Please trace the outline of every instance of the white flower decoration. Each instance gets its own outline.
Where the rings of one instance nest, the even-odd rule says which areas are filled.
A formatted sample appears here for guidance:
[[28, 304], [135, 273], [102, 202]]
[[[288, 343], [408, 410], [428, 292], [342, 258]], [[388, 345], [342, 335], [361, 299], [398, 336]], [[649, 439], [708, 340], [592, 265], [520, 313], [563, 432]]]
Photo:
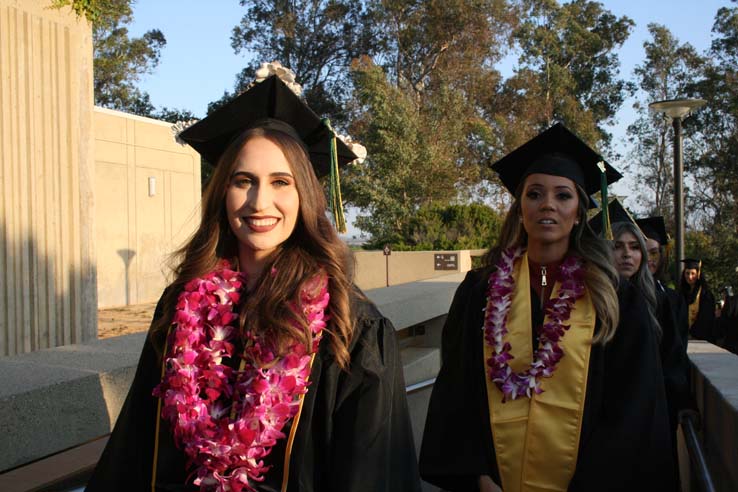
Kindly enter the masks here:
[[357, 142], [354, 142], [350, 136], [344, 135], [336, 134], [336, 137], [342, 141], [357, 157], [352, 163], [360, 164], [366, 159], [367, 155], [367, 148]]
[[279, 61], [274, 61], [269, 63], [263, 62], [259, 68], [255, 73], [256, 76], [255, 83], [259, 83], [273, 75], [277, 75], [297, 96], [301, 96], [302, 92], [302, 88], [300, 84], [296, 83], [294, 72], [288, 68], [283, 66]]
[[185, 141], [180, 138], [180, 134], [185, 130], [193, 125], [200, 120], [195, 119], [184, 121], [182, 120], [178, 121], [170, 127], [171, 131], [176, 142], [177, 143], [183, 146], [188, 145]]

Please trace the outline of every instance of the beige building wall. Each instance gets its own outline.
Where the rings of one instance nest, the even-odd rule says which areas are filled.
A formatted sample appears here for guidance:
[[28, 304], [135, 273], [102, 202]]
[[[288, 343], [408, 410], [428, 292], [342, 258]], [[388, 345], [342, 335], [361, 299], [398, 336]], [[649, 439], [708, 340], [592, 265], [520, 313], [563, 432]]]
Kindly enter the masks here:
[[156, 301], [167, 283], [168, 267], [168, 256], [187, 239], [199, 222], [200, 182], [200, 157], [192, 148], [175, 143], [169, 123], [96, 107], [94, 111], [96, 220], [98, 282], [98, 307], [108, 307]]
[[93, 180], [94, 176], [91, 123], [93, 100], [91, 27], [68, 10], [48, 9], [48, 0], [0, 0], [0, 195], [0, 355], [8, 355], [88, 340], [96, 336], [96, 308]]
[[354, 252], [356, 263], [355, 282], [358, 287], [365, 290], [395, 285], [457, 273], [469, 271], [472, 267], [472, 256], [483, 256], [486, 250], [460, 250], [458, 251], [396, 251], [387, 256], [381, 251], [358, 251]]

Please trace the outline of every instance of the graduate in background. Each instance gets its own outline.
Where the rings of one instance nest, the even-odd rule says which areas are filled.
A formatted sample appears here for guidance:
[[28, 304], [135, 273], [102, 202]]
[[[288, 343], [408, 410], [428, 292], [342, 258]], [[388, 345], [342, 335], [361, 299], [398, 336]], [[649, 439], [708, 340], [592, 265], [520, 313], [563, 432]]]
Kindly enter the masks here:
[[648, 253], [648, 268], [656, 283], [656, 290], [666, 296], [672, 310], [674, 321], [683, 346], [686, 350], [689, 334], [687, 305], [683, 297], [675, 290], [667, 286], [665, 279], [668, 260], [666, 249], [668, 242], [664, 218], [660, 216], [653, 216], [647, 218], [637, 219], [636, 223], [646, 237], [646, 246]]
[[[420, 486], [398, 347], [393, 326], [351, 282], [351, 255], [326, 216], [326, 199], [316, 176], [335, 175], [338, 166], [357, 158], [291, 89], [295, 82], [271, 75], [180, 135], [208, 161], [218, 165], [203, 195], [201, 224], [180, 253], [174, 281], [162, 295], [129, 393], [109, 441], [87, 487], [87, 492], [144, 491], [271, 492], [420, 491]], [[280, 65], [276, 73], [286, 75]]]
[[597, 237], [585, 221], [590, 194], [600, 190], [601, 181], [612, 182], [621, 177], [602, 158], [562, 125], [558, 123], [497, 162], [493, 167], [515, 199], [504, 222], [500, 242], [491, 249], [483, 268], [469, 272], [455, 294], [442, 334], [442, 365], [431, 396], [420, 458], [421, 477], [449, 491], [628, 491], [652, 490], [654, 482], [670, 491], [677, 485], [657, 335], [642, 294], [628, 281], [618, 285], [610, 244]]
[[657, 335], [659, 339], [660, 357], [664, 378], [664, 384], [669, 410], [669, 418], [673, 443], [673, 457], [677, 461], [676, 433], [680, 411], [693, 408], [688, 381], [688, 360], [685, 348], [682, 344], [677, 323], [681, 321], [686, 324], [686, 320], [676, 320], [670, 303], [665, 293], [658, 290], [647, 266], [647, 252], [645, 236], [629, 215], [625, 221], [614, 221], [612, 227], [614, 242], [614, 252], [615, 266], [619, 273], [639, 289], [652, 307], [652, 313], [656, 320]]
[[679, 289], [688, 307], [689, 334], [694, 338], [704, 340], [715, 343], [715, 299], [707, 284], [702, 271], [702, 262], [698, 259], [683, 259], [684, 268], [680, 282]]

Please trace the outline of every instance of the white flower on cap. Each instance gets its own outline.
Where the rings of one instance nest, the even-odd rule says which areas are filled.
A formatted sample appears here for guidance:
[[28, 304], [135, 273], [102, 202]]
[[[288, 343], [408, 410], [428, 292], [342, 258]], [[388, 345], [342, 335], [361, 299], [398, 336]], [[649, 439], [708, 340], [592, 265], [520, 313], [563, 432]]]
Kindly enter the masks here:
[[357, 142], [353, 141], [351, 136], [336, 134], [336, 137], [342, 141], [357, 157], [352, 163], [361, 164], [365, 159], [367, 155], [367, 148]]
[[294, 72], [288, 68], [283, 66], [279, 61], [274, 61], [269, 63], [263, 62], [260, 67], [256, 70], [255, 74], [256, 78], [254, 82], [259, 83], [272, 75], [276, 75], [299, 97], [302, 93], [302, 88], [300, 84], [296, 83]]
[[185, 130], [199, 121], [200, 120], [194, 119], [189, 120], [182, 120], [178, 121], [171, 126], [170, 129], [177, 144], [184, 146], [188, 144], [180, 138], [180, 134]]

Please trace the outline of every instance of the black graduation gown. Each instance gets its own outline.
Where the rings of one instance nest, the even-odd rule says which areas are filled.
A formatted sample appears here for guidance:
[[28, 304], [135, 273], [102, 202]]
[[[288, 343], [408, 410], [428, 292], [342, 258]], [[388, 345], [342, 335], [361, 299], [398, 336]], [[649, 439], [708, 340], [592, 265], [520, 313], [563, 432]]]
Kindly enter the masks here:
[[[371, 302], [352, 296], [352, 311], [356, 319], [356, 335], [350, 346], [351, 365], [348, 371], [342, 371], [331, 356], [326, 338], [321, 345], [311, 371], [311, 384], [306, 395], [292, 450], [289, 473], [288, 492], [360, 491], [413, 492], [420, 490], [415, 449], [408, 411], [402, 366], [393, 326]], [[87, 492], [150, 491], [155, 428], [157, 417], [157, 399], [150, 394], [160, 380], [160, 359], [147, 337], [134, 380], [109, 441], [86, 488]], [[161, 421], [156, 491], [196, 491], [185, 469], [185, 456], [174, 443], [166, 421]], [[265, 461], [273, 465], [264, 482], [255, 486], [259, 492], [280, 491], [286, 440], [282, 438]], [[162, 315], [160, 305], [154, 317]]]
[[661, 282], [656, 279], [656, 286], [657, 294], [660, 292], [668, 300], [676, 326], [678, 334], [685, 352], [688, 345], [689, 334], [688, 315], [688, 310], [687, 305], [683, 297], [677, 291], [666, 286]]
[[682, 342], [682, 336], [686, 335], [688, 322], [685, 305], [681, 310], [679, 304], [675, 304], [673, 299], [666, 290], [660, 289], [657, 283], [656, 295], [658, 303], [657, 318], [661, 327], [662, 335], [660, 343], [660, 353], [664, 378], [665, 389], [669, 411], [669, 416], [672, 432], [676, 432], [679, 410], [694, 407], [690, 404], [691, 398], [688, 379], [689, 363], [686, 351], [686, 340]]
[[[666, 490], [675, 490], [677, 477], [671, 449], [668, 415], [658, 345], [643, 298], [630, 283], [624, 282], [619, 291], [621, 323], [614, 338], [607, 346], [595, 345], [591, 350], [586, 396], [576, 471], [569, 486], [569, 491], [627, 491], [653, 490], [653, 484], [658, 483]], [[420, 456], [420, 472], [423, 479], [452, 492], [478, 491], [478, 475], [489, 475], [500, 484], [490, 424], [484, 376], [482, 334], [487, 279], [478, 271], [468, 273], [455, 295], [442, 335], [442, 365], [431, 396]], [[532, 306], [533, 319], [543, 319], [539, 309]]]
[[722, 310], [722, 314], [716, 321], [718, 335], [722, 340], [722, 347], [738, 355], [738, 306], [735, 305], [738, 303], [738, 297], [734, 296], [729, 296], [726, 300]]

